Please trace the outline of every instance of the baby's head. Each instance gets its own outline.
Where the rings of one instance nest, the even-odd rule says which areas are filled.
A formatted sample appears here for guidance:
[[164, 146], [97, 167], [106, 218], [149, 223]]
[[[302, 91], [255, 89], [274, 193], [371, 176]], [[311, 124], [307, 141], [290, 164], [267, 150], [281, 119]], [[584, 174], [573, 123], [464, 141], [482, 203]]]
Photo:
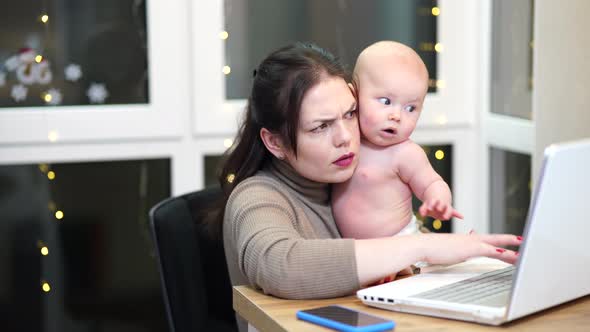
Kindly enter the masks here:
[[407, 140], [415, 128], [420, 115], [428, 88], [428, 72], [426, 66], [416, 52], [403, 44], [391, 41], [382, 41], [371, 45], [362, 51], [357, 59], [353, 77], [358, 97], [360, 126], [363, 138], [378, 146], [387, 146], [399, 143]]

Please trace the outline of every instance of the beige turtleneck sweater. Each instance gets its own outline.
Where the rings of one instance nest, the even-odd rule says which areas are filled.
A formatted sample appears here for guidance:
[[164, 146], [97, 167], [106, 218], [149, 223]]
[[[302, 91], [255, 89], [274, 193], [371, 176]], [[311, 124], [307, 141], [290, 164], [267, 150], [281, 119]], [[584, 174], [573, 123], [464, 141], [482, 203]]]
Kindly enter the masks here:
[[284, 298], [295, 299], [327, 298], [348, 295], [359, 289], [355, 257], [354, 239], [341, 239], [331, 211], [328, 185], [314, 182], [299, 175], [286, 163], [275, 160], [255, 175], [243, 181], [232, 191], [226, 206], [223, 224], [223, 233], [225, 252], [232, 285], [247, 284], [262, 289], [265, 293]]

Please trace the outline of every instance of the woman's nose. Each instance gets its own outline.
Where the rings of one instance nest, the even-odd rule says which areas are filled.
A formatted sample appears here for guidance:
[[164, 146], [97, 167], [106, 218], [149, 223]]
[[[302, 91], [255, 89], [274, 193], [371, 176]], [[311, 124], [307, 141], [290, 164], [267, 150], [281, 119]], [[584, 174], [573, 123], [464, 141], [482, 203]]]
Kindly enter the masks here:
[[353, 137], [353, 135], [358, 134], [358, 125], [356, 121], [339, 121], [338, 129], [335, 135], [335, 146], [345, 146], [349, 144]]

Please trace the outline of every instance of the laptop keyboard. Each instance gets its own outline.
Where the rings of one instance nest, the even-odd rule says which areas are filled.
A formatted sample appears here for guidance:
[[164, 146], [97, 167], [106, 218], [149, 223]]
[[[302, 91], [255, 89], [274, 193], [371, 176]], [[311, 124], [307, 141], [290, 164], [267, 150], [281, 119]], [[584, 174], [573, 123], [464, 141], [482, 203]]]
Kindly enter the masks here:
[[443, 301], [466, 304], [486, 304], [487, 300], [494, 300], [491, 302], [497, 302], [499, 296], [507, 296], [511, 286], [513, 274], [515, 269], [513, 265], [505, 268], [489, 272], [467, 279], [440, 287], [411, 296], [417, 298]]

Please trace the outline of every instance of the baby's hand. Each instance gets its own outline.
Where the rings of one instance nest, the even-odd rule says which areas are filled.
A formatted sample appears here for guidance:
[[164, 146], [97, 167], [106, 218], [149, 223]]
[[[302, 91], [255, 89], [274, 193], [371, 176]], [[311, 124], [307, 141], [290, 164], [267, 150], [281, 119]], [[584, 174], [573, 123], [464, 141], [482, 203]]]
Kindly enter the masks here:
[[454, 217], [461, 219], [464, 219], [463, 215], [452, 207], [449, 203], [443, 202], [439, 200], [428, 200], [423, 202], [418, 211], [423, 216], [430, 216], [437, 219], [442, 220], [448, 220]]

